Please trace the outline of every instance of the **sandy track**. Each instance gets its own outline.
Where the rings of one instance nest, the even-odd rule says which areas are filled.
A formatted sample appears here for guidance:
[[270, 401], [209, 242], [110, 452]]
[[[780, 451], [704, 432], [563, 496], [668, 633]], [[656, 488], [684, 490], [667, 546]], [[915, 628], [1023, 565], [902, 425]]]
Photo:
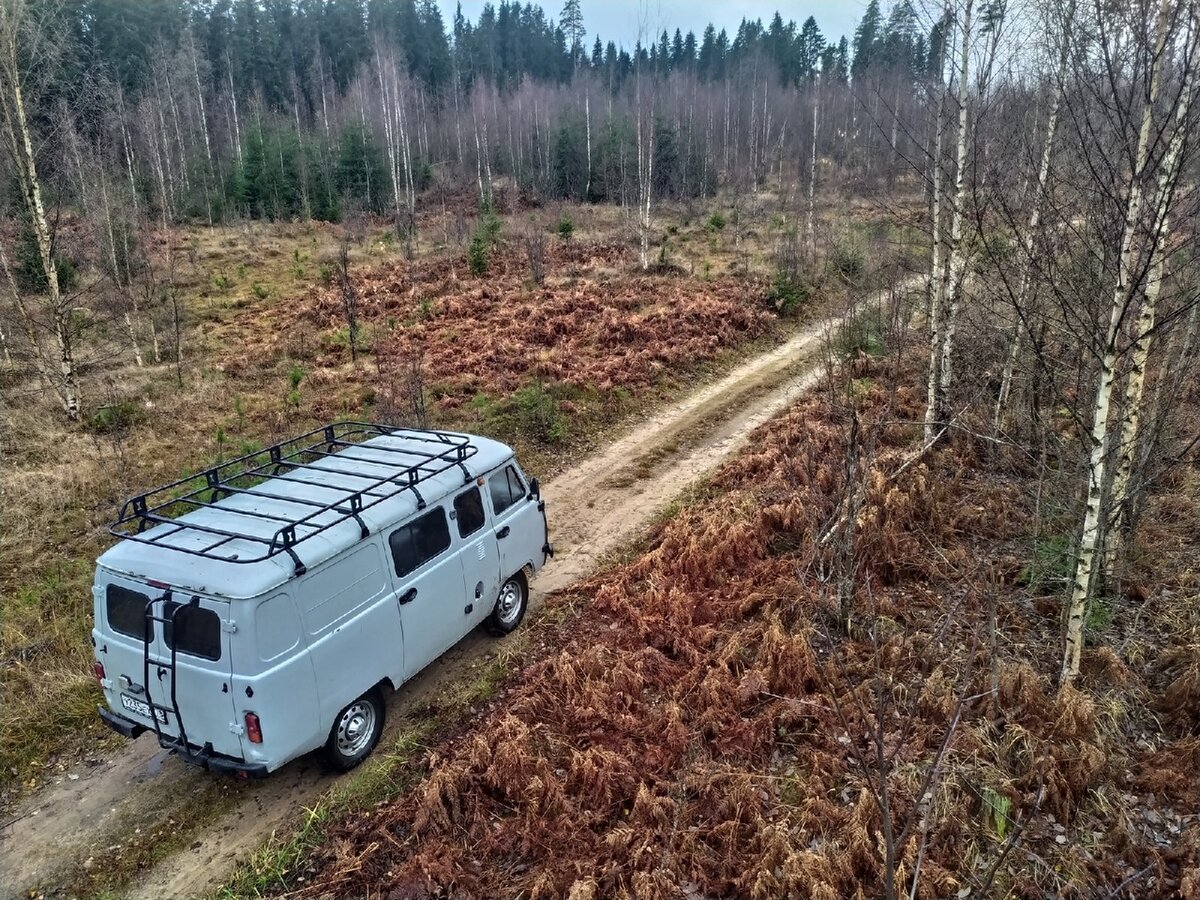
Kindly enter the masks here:
[[[741, 446], [751, 431], [792, 402], [818, 378], [821, 344], [830, 322], [816, 324], [646, 419], [543, 487], [558, 556], [535, 581], [531, 603], [535, 611], [546, 593], [566, 587], [591, 571], [603, 556], [637, 534], [669, 502]], [[111, 759], [78, 768], [27, 802], [0, 836], [0, 897], [27, 897], [34, 887], [52, 896], [86, 865], [104, 865], [105, 853], [139, 827], [145, 835], [186, 819], [190, 803], [214, 790], [213, 776], [190, 768], [158, 748], [151, 737], [143, 736]], [[227, 787], [235, 793], [234, 808], [204, 831], [189, 847], [158, 863], [128, 894], [134, 897], [186, 897], [208, 892], [222, 883], [238, 860], [276, 830], [284, 833], [306, 806], [311, 806], [334, 780], [309, 756], [289, 764], [265, 781]], [[497, 649], [494, 641], [473, 633], [390, 699], [393, 712], [418, 699], [435, 695]]]

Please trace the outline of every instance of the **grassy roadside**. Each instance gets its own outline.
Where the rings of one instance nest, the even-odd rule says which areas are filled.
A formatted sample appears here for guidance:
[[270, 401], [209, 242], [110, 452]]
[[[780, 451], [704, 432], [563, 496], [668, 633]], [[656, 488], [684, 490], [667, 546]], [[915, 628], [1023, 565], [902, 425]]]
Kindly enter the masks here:
[[[295, 829], [286, 837], [272, 836], [241, 862], [223, 886], [205, 900], [239, 900], [268, 897], [302, 887], [309, 878], [312, 854], [326, 842], [331, 827], [352, 815], [367, 816], [422, 784], [429, 773], [429, 751], [460, 733], [516, 685], [519, 674], [564, 644], [584, 610], [579, 596], [569, 588], [547, 597], [538, 614], [505, 640], [498, 654], [484, 662], [479, 672], [454, 682], [433, 700], [413, 706], [360, 769], [343, 778], [295, 820]], [[686, 509], [711, 497], [712, 487], [708, 479], [700, 479], [660, 509], [639, 533], [607, 553], [595, 565], [595, 572], [609, 571], [636, 559], [650, 546], [655, 533]]]
[[[94, 559], [111, 542], [104, 528], [118, 502], [140, 487], [169, 480], [339, 416], [374, 417], [378, 412], [366, 399], [373, 361], [329, 366], [293, 357], [337, 335], [297, 333], [299, 343], [271, 356], [263, 352], [260, 337], [296, 299], [316, 290], [339, 233], [322, 225], [287, 225], [272, 229], [258, 225], [221, 231], [198, 231], [187, 239], [190, 257], [181, 277], [188, 314], [186, 390], [179, 390], [170, 361], [140, 369], [110, 363], [89, 373], [88, 393], [100, 406], [81, 427], [65, 428], [56, 411], [42, 404], [5, 403], [0, 443], [6, 527], [0, 539], [0, 687], [7, 701], [0, 711], [0, 808], [9, 807], [81, 755], [109, 746], [113, 739], [96, 723], [95, 708], [101, 698], [90, 674], [91, 580]], [[549, 398], [534, 396], [524, 409], [518, 393], [446, 411], [433, 406], [434, 425], [487, 432], [515, 444], [529, 468], [545, 478], [607, 441], [613, 430], [692, 390], [698, 381], [717, 377], [789, 335], [799, 319], [791, 318], [757, 338], [662, 375], [650, 388], [636, 393], [538, 386]], [[693, 246], [721, 263], [713, 271], [758, 270], [769, 265], [771, 237], [747, 238], [736, 252], [728, 235], [713, 236], [698, 219], [670, 236], [674, 246]], [[367, 232], [352, 254], [359, 268], [392, 262], [401, 252], [385, 230]], [[577, 242], [611, 233], [618, 225], [607, 210], [579, 228]], [[562, 428], [548, 430], [543, 414], [547, 400]], [[427, 258], [437, 261], [454, 248], [429, 246]], [[563, 288], [587, 277], [586, 272], [571, 270]], [[831, 301], [823, 296], [810, 301], [813, 308]]]
[[241, 864], [222, 888], [210, 895], [210, 900], [231, 900], [268, 896], [305, 883], [309, 854], [324, 841], [328, 825], [353, 811], [369, 817], [372, 810], [406, 793], [425, 778], [428, 770], [428, 751], [469, 724], [482, 707], [502, 695], [505, 684], [538, 653], [555, 642], [557, 633], [566, 626], [576, 612], [569, 603], [557, 603], [504, 641], [498, 652], [465, 678], [458, 679], [432, 699], [413, 705], [394, 727], [389, 728], [376, 751], [358, 770], [340, 778], [334, 786], [296, 818], [294, 828], [287, 837], [272, 836]]

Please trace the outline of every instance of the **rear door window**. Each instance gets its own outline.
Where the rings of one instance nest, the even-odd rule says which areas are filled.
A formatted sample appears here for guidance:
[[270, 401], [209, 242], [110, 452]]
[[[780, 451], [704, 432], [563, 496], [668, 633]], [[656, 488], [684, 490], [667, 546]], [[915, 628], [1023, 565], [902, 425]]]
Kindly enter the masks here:
[[495, 513], [499, 515], [525, 496], [525, 488], [514, 467], [510, 465], [491, 476], [488, 483], [490, 496]]
[[449, 548], [451, 542], [447, 519], [443, 509], [439, 507], [395, 530], [389, 538], [397, 577], [404, 577]]
[[467, 491], [457, 496], [454, 501], [454, 508], [460, 536], [465, 538], [477, 531], [483, 526], [485, 519], [482, 497], [481, 493], [477, 487], [473, 487]]
[[221, 659], [221, 619], [214, 610], [191, 604], [168, 601], [164, 605], [164, 616], [168, 621], [164, 623], [163, 639], [168, 648], [175, 648], [176, 642], [178, 652], [215, 661]]
[[132, 590], [115, 584], [109, 584], [106, 589], [106, 613], [109, 627], [121, 634], [143, 641], [148, 640], [151, 634], [148, 621], [145, 617], [146, 606], [150, 597]]

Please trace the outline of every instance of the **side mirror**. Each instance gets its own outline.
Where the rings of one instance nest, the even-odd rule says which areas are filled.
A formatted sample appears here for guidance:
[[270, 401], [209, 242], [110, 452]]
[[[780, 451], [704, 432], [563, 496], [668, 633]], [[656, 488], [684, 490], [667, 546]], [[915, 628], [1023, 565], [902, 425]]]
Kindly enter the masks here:
[[540, 483], [538, 478], [534, 477], [530, 479], [529, 488], [529, 493], [532, 498], [540, 498]]

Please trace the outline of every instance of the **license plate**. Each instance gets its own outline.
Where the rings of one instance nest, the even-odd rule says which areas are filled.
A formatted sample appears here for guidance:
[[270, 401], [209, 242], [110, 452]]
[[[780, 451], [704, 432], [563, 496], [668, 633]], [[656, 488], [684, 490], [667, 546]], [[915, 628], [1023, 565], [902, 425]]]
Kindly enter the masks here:
[[[148, 719], [151, 715], [151, 707], [147, 702], [139, 700], [122, 693], [121, 698], [122, 706], [126, 709]], [[160, 723], [167, 724], [167, 715], [164, 710], [157, 709], [154, 711]]]

